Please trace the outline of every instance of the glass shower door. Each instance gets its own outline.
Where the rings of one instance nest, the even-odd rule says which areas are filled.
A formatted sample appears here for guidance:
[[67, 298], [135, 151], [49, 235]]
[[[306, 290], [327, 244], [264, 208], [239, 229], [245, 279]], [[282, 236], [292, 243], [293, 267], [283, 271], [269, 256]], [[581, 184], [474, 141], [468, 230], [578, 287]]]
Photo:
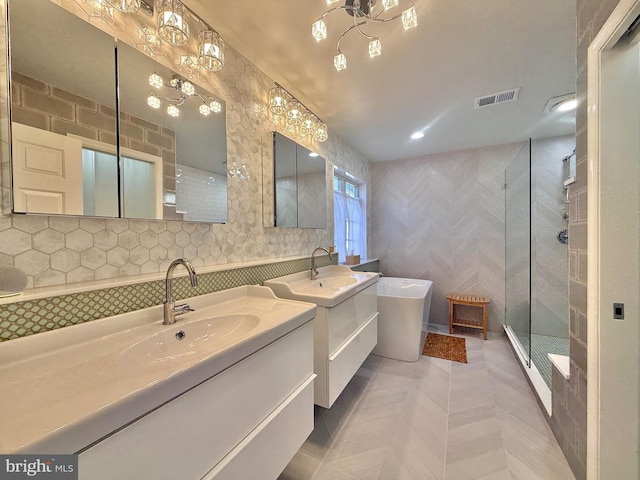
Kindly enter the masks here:
[[506, 313], [506, 325], [517, 338], [521, 351], [529, 366], [531, 355], [531, 317], [530, 313], [531, 289], [531, 140], [517, 154], [505, 171], [505, 262], [506, 274], [505, 291]]

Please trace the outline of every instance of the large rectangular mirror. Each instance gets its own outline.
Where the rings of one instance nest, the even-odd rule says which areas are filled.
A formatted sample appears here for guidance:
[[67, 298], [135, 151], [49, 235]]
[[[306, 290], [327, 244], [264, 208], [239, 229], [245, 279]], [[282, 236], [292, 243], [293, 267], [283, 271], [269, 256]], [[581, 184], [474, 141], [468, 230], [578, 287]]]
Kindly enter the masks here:
[[274, 226], [283, 227], [314, 228], [326, 228], [327, 221], [326, 198], [326, 161], [315, 153], [277, 132], [272, 132], [274, 192], [273, 200], [274, 204]]
[[[226, 137], [226, 105], [222, 99], [190, 82], [193, 90], [175, 88], [176, 80], [186, 80], [134, 48], [110, 36], [49, 0], [9, 0], [9, 19], [11, 55], [12, 135], [12, 166], [14, 212], [180, 220], [223, 224], [227, 217]], [[149, 77], [154, 74], [162, 80], [162, 85], [150, 86]], [[116, 123], [116, 90], [119, 85], [119, 115]], [[166, 112], [170, 105], [174, 105], [173, 116]], [[148, 101], [152, 94], [158, 103]]]

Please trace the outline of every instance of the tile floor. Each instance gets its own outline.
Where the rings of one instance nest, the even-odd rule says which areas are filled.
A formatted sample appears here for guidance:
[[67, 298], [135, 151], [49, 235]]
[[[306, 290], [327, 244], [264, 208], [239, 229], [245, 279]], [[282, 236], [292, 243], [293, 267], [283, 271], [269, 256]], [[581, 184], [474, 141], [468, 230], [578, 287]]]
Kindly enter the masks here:
[[429, 480], [433, 479], [454, 480], [574, 480], [573, 475], [538, 406], [504, 336], [493, 333], [486, 342], [472, 333], [464, 335], [467, 340], [468, 365], [424, 356], [416, 363], [407, 363], [370, 355], [331, 409], [316, 407], [314, 431], [281, 475], [278, 480]]

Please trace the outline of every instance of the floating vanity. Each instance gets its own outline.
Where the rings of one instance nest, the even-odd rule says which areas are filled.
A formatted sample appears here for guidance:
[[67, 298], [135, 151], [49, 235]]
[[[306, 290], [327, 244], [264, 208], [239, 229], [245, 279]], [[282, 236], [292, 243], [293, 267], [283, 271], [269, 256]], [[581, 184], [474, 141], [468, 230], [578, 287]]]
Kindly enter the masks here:
[[313, 319], [316, 312], [316, 305], [279, 299], [267, 287], [247, 286], [187, 299], [195, 311], [182, 315], [175, 325], [162, 325], [162, 305], [0, 344], [0, 450], [4, 453], [79, 453], [80, 479], [204, 479], [277, 478], [313, 428]]
[[315, 404], [329, 409], [377, 343], [377, 288], [378, 274], [369, 272], [355, 272], [345, 266], [331, 265], [319, 268], [316, 278], [311, 281], [309, 270], [265, 281], [264, 284], [272, 289], [279, 297], [315, 303], [318, 307], [316, 317], [313, 323], [314, 339], [314, 371], [317, 376], [314, 387]]

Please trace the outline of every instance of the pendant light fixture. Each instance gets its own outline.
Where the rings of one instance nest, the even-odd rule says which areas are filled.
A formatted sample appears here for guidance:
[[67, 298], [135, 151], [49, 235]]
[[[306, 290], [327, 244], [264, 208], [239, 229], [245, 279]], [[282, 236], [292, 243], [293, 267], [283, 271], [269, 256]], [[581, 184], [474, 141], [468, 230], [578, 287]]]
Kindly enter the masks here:
[[216, 32], [212, 30], [202, 30], [198, 35], [198, 63], [208, 70], [213, 71], [221, 71], [224, 65], [224, 42], [221, 36]]
[[183, 3], [179, 0], [156, 0], [155, 7], [155, 12], [157, 20], [157, 27], [159, 36], [168, 43], [174, 46], [183, 46], [187, 44], [189, 39], [189, 28], [186, 17], [187, 11]]
[[[337, 42], [337, 52], [334, 58], [334, 67], [339, 71], [347, 68], [347, 59], [340, 47], [342, 39], [350, 32], [355, 31], [369, 40], [369, 54], [372, 58], [381, 55], [382, 49], [381, 38], [367, 34], [363, 29], [370, 25], [384, 23], [400, 19], [405, 30], [411, 29], [417, 26], [417, 15], [413, 3], [401, 13], [388, 17], [382, 16], [386, 11], [399, 5], [399, 0], [381, 0], [381, 7], [376, 9], [379, 0], [345, 0], [344, 5], [336, 6], [329, 9], [312, 25], [312, 34], [316, 41], [321, 41], [327, 38], [328, 30], [323, 18], [336, 11], [342, 10], [352, 17], [352, 22], [339, 36]], [[329, 5], [339, 0], [326, 0]]]

